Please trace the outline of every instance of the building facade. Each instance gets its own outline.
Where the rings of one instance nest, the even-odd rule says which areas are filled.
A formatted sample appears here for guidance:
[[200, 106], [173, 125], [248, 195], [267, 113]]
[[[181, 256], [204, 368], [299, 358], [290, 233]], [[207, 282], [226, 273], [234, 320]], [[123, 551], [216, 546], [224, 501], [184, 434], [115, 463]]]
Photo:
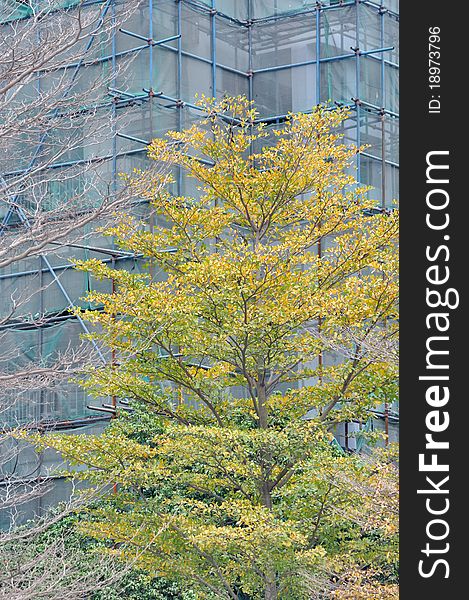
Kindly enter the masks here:
[[[260, 117], [271, 127], [281, 124], [290, 111], [309, 111], [317, 103], [328, 102], [350, 107], [350, 118], [344, 128], [345, 140], [368, 148], [357, 156], [356, 173], [359, 182], [373, 186], [372, 194], [379, 206], [389, 208], [398, 197], [398, 146], [399, 111], [398, 68], [398, 0], [328, 0], [321, 2], [306, 0], [144, 0], [113, 36], [101, 36], [99, 30], [91, 37], [90, 58], [70, 67], [78, 73], [76, 85], [95, 87], [95, 119], [109, 118], [110, 135], [75, 148], [60, 164], [49, 165], [56, 172], [96, 162], [101, 184], [115, 191], [120, 187], [119, 173], [147, 167], [146, 144], [169, 130], [185, 128], [201, 115], [195, 101], [196, 94], [209, 96], [244, 95], [255, 101]], [[20, 313], [2, 323], [2, 345], [9, 349], [1, 370], [14, 371], [35, 362], [52, 363], [68, 348], [77, 345], [87, 326], [67, 311], [71, 305], [83, 305], [82, 296], [95, 286], [107, 287], [72, 269], [70, 259], [96, 257], [112, 263], [118, 268], [144, 269], [144, 258], [123, 253], [113, 247], [112, 240], [98, 236], [91, 225], [83, 233], [83, 242], [59, 248], [48, 246], [41, 255], [16, 261], [0, 272], [0, 309], [3, 315], [11, 313], [11, 297], [29, 291]], [[64, 381], [48, 390], [25, 389], [19, 401], [17, 389], [1, 415], [4, 426], [39, 422], [78, 432], [97, 431], [110, 416], [96, 401], [91, 401], [77, 385]], [[56, 460], [52, 454], [38, 457], [25, 449], [18, 472], [26, 476], [39, 476]], [[103, 22], [117, 17], [125, 4], [121, 0], [85, 0], [81, 10], [99, 11]], [[78, 187], [86, 192], [86, 169], [82, 175], [51, 185], [48, 192], [54, 205]], [[4, 4], [2, 29], [32, 17], [26, 4], [10, 0]], [[3, 228], [23, 226], [17, 206], [28, 199], [15, 197], [13, 201], [2, 202], [0, 213]], [[4, 183], [31, 167], [34, 152], [25, 164], [12, 163], [11, 156], [1, 156], [0, 167]], [[174, 191], [179, 195], [193, 193], [191, 182], [178, 173]], [[393, 435], [394, 412], [388, 406], [380, 425]], [[67, 494], [65, 481], [47, 498], [35, 501], [48, 503]], [[339, 432], [339, 440], [346, 446], [345, 431]], [[92, 348], [98, 362], [103, 358], [98, 349]], [[73, 11], [74, 0], [62, 3]]]

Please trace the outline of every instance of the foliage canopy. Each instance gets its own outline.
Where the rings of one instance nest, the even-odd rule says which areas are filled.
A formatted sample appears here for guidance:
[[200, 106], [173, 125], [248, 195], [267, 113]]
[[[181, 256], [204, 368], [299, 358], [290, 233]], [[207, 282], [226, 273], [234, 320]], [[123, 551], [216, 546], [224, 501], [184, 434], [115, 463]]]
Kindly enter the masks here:
[[[122, 248], [147, 255], [151, 271], [145, 275], [112, 269], [95, 259], [79, 264], [80, 269], [116, 282], [115, 294], [91, 293], [88, 299], [103, 309], [86, 311], [80, 315], [99, 327], [92, 336], [112, 350], [115, 358], [104, 367], [91, 369], [81, 383], [95, 396], [111, 395], [132, 400], [135, 413], [130, 417], [121, 416], [100, 436], [47, 436], [35, 441], [58, 449], [73, 463], [91, 466], [79, 475], [94, 482], [117, 481], [121, 489], [114, 503], [81, 528], [90, 535], [119, 543], [112, 551], [124, 558], [133, 556], [146, 572], [174, 577], [203, 598], [254, 598], [297, 600], [329, 587], [331, 570], [340, 592], [340, 573], [352, 580], [366, 564], [373, 586], [392, 581], [396, 558], [395, 474], [389, 458], [377, 463], [343, 453], [331, 444], [333, 427], [341, 421], [367, 421], [371, 410], [395, 397], [396, 365], [387, 349], [396, 335], [397, 293], [397, 213], [377, 210], [367, 188], [358, 186], [353, 175], [354, 156], [362, 150], [344, 144], [338, 132], [348, 117], [348, 110], [317, 107], [309, 114], [292, 114], [281, 127], [270, 130], [256, 120], [256, 110], [243, 98], [228, 98], [218, 102], [203, 98], [204, 120], [188, 129], [151, 142], [149, 157], [171, 168], [162, 174], [136, 172], [129, 178], [137, 194], [149, 201], [157, 219], [152, 227], [125, 216], [108, 232]], [[198, 193], [191, 197], [171, 193], [177, 168], [195, 181]]]

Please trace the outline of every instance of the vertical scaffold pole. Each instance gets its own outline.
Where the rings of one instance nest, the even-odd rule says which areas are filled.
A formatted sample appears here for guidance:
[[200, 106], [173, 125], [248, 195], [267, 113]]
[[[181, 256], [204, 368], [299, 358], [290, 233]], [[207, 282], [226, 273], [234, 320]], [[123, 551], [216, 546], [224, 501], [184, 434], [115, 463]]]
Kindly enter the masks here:
[[[360, 129], [361, 125], [360, 100], [360, 48], [359, 50], [360, 42], [360, 33], [359, 35], [360, 21], [359, 15], [360, 7], [360, 0], [356, 0], [355, 4], [356, 16], [355, 14], [356, 35], [355, 46], [356, 44], [355, 59], [355, 76], [356, 108], [356, 142], [358, 149], [361, 145], [361, 133]], [[361, 158], [360, 153], [357, 153], [357, 180], [361, 185]]]
[[211, 0], [211, 10], [210, 14], [211, 30], [211, 53], [212, 69], [211, 73], [212, 81], [211, 80], [212, 88], [212, 96], [215, 97], [217, 96], [217, 61], [216, 42], [217, 38], [216, 33], [216, 19], [217, 17], [216, 0]]
[[321, 7], [319, 3], [316, 8], [315, 20], [316, 22], [316, 103], [319, 104], [321, 100], [320, 79], [320, 38], [321, 16]]
[[[381, 184], [382, 191], [381, 198], [381, 206], [384, 210], [386, 206], [386, 131], [385, 112], [386, 100], [385, 93], [386, 89], [385, 84], [385, 56], [384, 51], [381, 55], [381, 104], [382, 108], [381, 113]], [[381, 47], [385, 47], [385, 35], [384, 26], [385, 10], [381, 8], [379, 12], [380, 16], [380, 39]]]
[[[182, 112], [183, 108], [181, 94], [182, 96], [182, 4], [181, 0], [177, 0], [177, 35], [179, 36], [177, 42], [177, 83], [176, 87], [177, 91], [177, 101], [178, 99], [177, 108], [178, 131], [182, 131], [182, 126], [183, 116]], [[178, 166], [177, 181], [177, 195], [182, 195], [182, 170], [180, 166]]]

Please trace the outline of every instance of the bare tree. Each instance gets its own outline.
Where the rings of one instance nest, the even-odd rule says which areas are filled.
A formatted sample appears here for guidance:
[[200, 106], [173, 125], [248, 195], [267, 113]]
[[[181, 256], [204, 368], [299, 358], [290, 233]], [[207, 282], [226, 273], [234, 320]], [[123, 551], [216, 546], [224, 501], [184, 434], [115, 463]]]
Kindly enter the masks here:
[[[131, 572], [135, 563], [131, 561], [124, 565], [113, 554], [111, 550], [105, 553], [97, 548], [90, 551], [76, 531], [74, 513], [89, 500], [97, 497], [95, 493], [83, 498], [73, 499], [30, 525], [13, 529], [3, 534], [1, 542], [0, 565], [0, 598], [4, 600], [74, 600], [94, 597], [94, 593], [110, 588], [124, 594], [128, 582], [126, 578]], [[156, 531], [152, 542], [156, 541], [162, 531]]]
[[[24, 515], [32, 512], [28, 507], [51, 492], [55, 476], [39, 454], [15, 441], [9, 434], [16, 424], [45, 430], [53, 426], [48, 405], [55, 402], [56, 390], [70, 387], [69, 380], [88, 362], [102, 359], [100, 348], [78, 338], [86, 329], [83, 323], [70, 320], [67, 310], [78, 300], [63, 285], [63, 276], [73, 266], [70, 259], [81, 252], [99, 252], [97, 228], [107, 224], [120, 209], [129, 208], [135, 199], [125, 185], [117, 181], [110, 168], [117, 131], [126, 121], [117, 108], [128, 99], [114, 88], [133, 63], [127, 56], [111, 65], [111, 46], [117, 31], [139, 7], [139, 1], [87, 3], [83, 0], [72, 1], [56, 0], [0, 0], [0, 525], [7, 529], [0, 535], [0, 597], [14, 600], [38, 598], [59, 599], [89, 597], [90, 592], [117, 579], [119, 572], [110, 561], [96, 558], [88, 565], [93, 571], [81, 574], [77, 568], [82, 551], [66, 532], [38, 550], [38, 539], [50, 525], [76, 507], [76, 498], [53, 518], [45, 509], [39, 520], [24, 526]], [[46, 327], [65, 321], [69, 329], [51, 353], [44, 348]], [[53, 292], [60, 295], [61, 312], [49, 313], [43, 298]], [[102, 252], [109, 261], [124, 259], [131, 254], [112, 249], [103, 242]], [[27, 341], [26, 348], [17, 341], [22, 334]]]
[[14, 7], [9, 15], [6, 8], [20, 3], [2, 1], [4, 19], [0, 41], [0, 200], [1, 209], [0, 268], [9, 266], [16, 261], [43, 253], [53, 242], [63, 244], [82, 236], [83, 227], [121, 207], [128, 198], [124, 191], [117, 194], [106, 173], [106, 151], [112, 143], [116, 127], [114, 105], [109, 90], [121, 69], [125, 69], [125, 61], [110, 69], [107, 60], [97, 59], [96, 46], [104, 53], [110, 47], [112, 36], [119, 24], [127, 18], [138, 2], [125, 3], [117, 16], [105, 8], [109, 3], [83, 6], [81, 1], [71, 10], [60, 10], [56, 0], [22, 2], [22, 6], [30, 9], [28, 18], [15, 20]]
[[[87, 249], [87, 236], [96, 236], [96, 229], [133, 200], [124, 185], [119, 187], [109, 174], [109, 157], [106, 153], [115, 140], [117, 124], [115, 105], [118, 98], [110, 91], [115, 78], [130, 65], [125, 60], [109, 69], [109, 49], [118, 28], [138, 7], [139, 1], [119, 3], [116, 11], [112, 2], [92, 3], [57, 0], [25, 1], [0, 0], [0, 329], [0, 390], [7, 390], [0, 402], [0, 415], [10, 406], [13, 396], [20, 397], [20, 391], [46, 389], [55, 379], [62, 380], [74, 371], [86, 354], [80, 349], [62, 347], [46, 365], [40, 358], [22, 365], [21, 352], [10, 332], [27, 328], [37, 331], [49, 322], [43, 297], [53, 290], [60, 293], [62, 311], [69, 309], [77, 298], [69, 295], [61, 281], [61, 276], [71, 264], [67, 264], [74, 254]], [[65, 263], [65, 268], [57, 269], [57, 262]]]
[[56, 314], [54, 323], [68, 318], [67, 312], [78, 299], [77, 292], [70, 294], [61, 281], [73, 266], [69, 260], [84, 253], [97, 253], [111, 262], [131, 257], [131, 253], [121, 252], [100, 239], [97, 230], [135, 200], [125, 185], [116, 179], [115, 166], [111, 169], [116, 153], [115, 143], [118, 127], [125, 125], [125, 112], [116, 110], [125, 101], [125, 84], [120, 92], [113, 87], [131, 67], [135, 52], [116, 59], [111, 50], [118, 29], [139, 9], [140, 1], [123, 2], [72, 0], [0, 0], [0, 390], [7, 392], [0, 401], [0, 415], [27, 390], [49, 389], [54, 382], [67, 380], [91, 354], [94, 361], [101, 351], [95, 346], [77, 347], [76, 342], [62, 346], [46, 364], [40, 357], [25, 364], [21, 360], [21, 351], [9, 332], [28, 329], [37, 331], [53, 322], [43, 298], [52, 292], [60, 295], [61, 314]]
[[76, 541], [71, 542], [68, 536], [64, 534], [49, 541], [42, 552], [38, 552], [38, 548], [31, 544], [29, 540], [19, 540], [3, 545], [0, 561], [0, 598], [7, 600], [29, 600], [38, 599], [59, 600], [89, 598], [91, 593], [114, 584], [119, 578], [118, 566], [111, 560], [98, 555], [88, 556]]

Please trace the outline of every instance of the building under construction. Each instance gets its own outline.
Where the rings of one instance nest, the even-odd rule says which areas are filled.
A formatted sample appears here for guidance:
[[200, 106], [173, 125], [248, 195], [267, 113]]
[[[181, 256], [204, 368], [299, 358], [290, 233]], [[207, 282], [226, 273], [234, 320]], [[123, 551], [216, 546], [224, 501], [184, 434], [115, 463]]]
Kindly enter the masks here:
[[[356, 175], [359, 182], [373, 186], [373, 195], [382, 208], [391, 207], [398, 196], [398, 63], [398, 0], [327, 0], [319, 3], [311, 0], [145, 0], [108, 35], [102, 35], [98, 26], [117, 19], [126, 3], [122, 0], [67, 0], [55, 9], [95, 11], [98, 25], [86, 38], [87, 47], [82, 57], [63, 68], [72, 75], [64, 93], [76, 94], [75, 85], [96, 87], [97, 93], [87, 109], [97, 122], [104, 113], [109, 118], [110, 135], [74, 146], [66, 156], [46, 164], [53, 176], [47, 191], [54, 206], [68, 196], [86, 192], [89, 164], [96, 163], [101, 185], [118, 194], [121, 173], [148, 166], [146, 146], [152, 138], [189, 126], [201, 115], [194, 96], [244, 95], [255, 102], [261, 118], [270, 126], [280, 125], [290, 111], [308, 111], [322, 101], [351, 108], [344, 132], [346, 141], [368, 148], [356, 158]], [[145, 259], [113, 247], [112, 240], [93, 233], [94, 224], [84, 226], [82, 239], [65, 246], [46, 245], [39, 255], [14, 261], [0, 271], [0, 321], [2, 346], [10, 350], [0, 357], [2, 373], [25, 369], [32, 364], [50, 365], [68, 349], [78, 345], [88, 326], [68, 310], [75, 305], [85, 306], [82, 297], [97, 284], [107, 290], [111, 284], [94, 282], [86, 273], [74, 271], [71, 259], [97, 257], [119, 268], [145, 270]], [[4, 427], [32, 423], [80, 432], [100, 430], [113, 413], [109, 400], [91, 400], [79, 386], [66, 380], [43, 389], [2, 390], [4, 408], [1, 417]], [[33, 171], [41, 159], [45, 138], [38, 135], [37, 148], [31, 147], [22, 161], [12, 156], [20, 147], [0, 154], [0, 185], [8, 191], [9, 182]], [[16, 191], [1, 193], [0, 217], [2, 234], [29, 226], [22, 209], [30, 200]], [[4, 0], [0, 2], [0, 33], [35, 17], [31, 2]], [[27, 449], [14, 466], [22, 477], [40, 477], [56, 458], [46, 453], [39, 458]], [[388, 405], [374, 424], [395, 436], [397, 419], [395, 404]], [[67, 483], [61, 480], [50, 494], [32, 502], [48, 504], [67, 494]], [[193, 193], [193, 184], [178, 173], [174, 191], [178, 195]], [[345, 435], [356, 426], [348, 423], [337, 435], [342, 445], [356, 447], [356, 440]], [[21, 309], [12, 314], [12, 297], [23, 297]], [[106, 360], [99, 348], [90, 347], [97, 361]], [[61, 172], [76, 174], [60, 179]], [[134, 208], [144, 214], [144, 205]]]

